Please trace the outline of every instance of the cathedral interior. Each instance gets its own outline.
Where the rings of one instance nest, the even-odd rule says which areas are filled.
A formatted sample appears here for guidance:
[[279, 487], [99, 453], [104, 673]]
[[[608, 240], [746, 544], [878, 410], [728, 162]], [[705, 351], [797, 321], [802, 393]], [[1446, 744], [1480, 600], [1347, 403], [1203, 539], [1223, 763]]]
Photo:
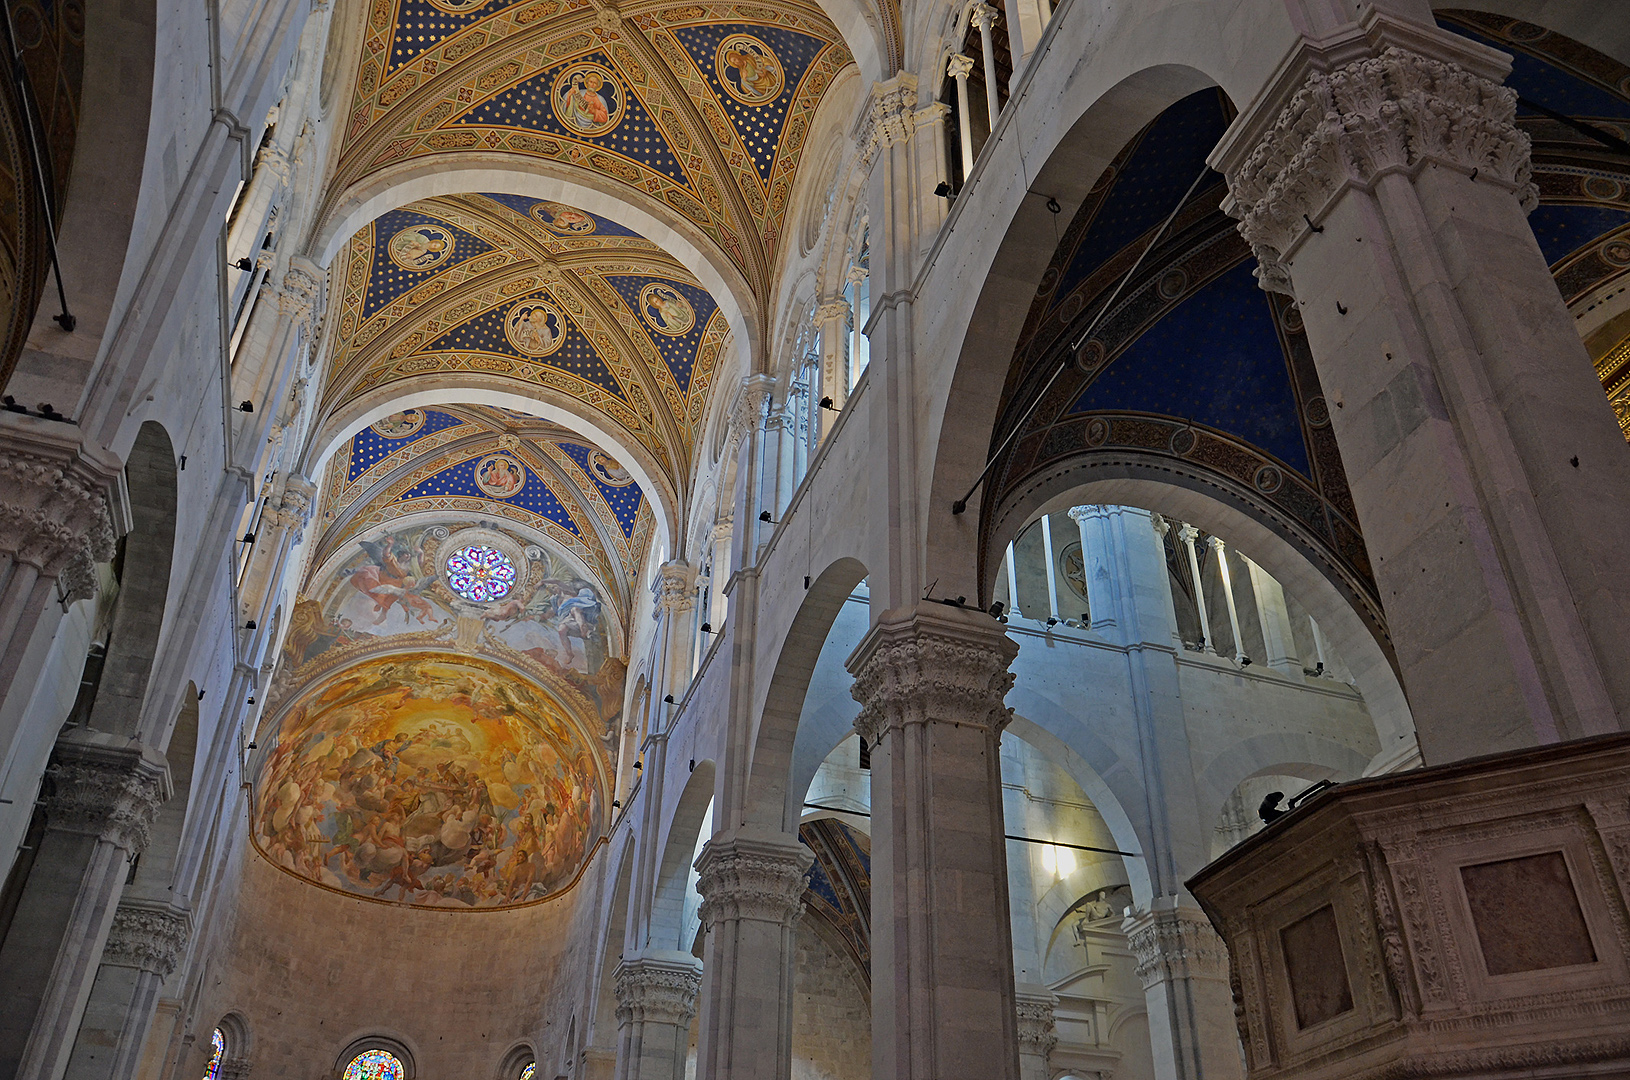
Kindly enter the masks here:
[[0, 1080], [1549, 1080], [1630, 1077], [1630, 5], [1592, 0], [54, 0], [50, 0], [4, 0], [9, 71], [0, 96]]

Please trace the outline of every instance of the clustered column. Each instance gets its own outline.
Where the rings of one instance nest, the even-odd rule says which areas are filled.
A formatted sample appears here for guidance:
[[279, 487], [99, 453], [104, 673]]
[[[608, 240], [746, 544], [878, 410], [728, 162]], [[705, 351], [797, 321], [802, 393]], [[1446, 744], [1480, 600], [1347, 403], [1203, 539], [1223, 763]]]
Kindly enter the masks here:
[[852, 693], [862, 706], [855, 729], [872, 746], [873, 878], [873, 1073], [902, 1080], [1014, 1080], [1018, 1070], [1015, 994], [999, 754], [1000, 736], [1011, 715], [1002, 702], [1014, 679], [1008, 668], [1018, 649], [985, 613], [926, 603], [904, 617], [877, 623], [847, 663], [855, 678]]
[[1237, 1080], [1243, 1073], [1230, 989], [1227, 949], [1199, 907], [1190, 900], [1158, 902], [1151, 911], [1131, 914], [1123, 926], [1137, 961], [1137, 971], [1146, 995], [1156, 1076], [1178, 1080]]

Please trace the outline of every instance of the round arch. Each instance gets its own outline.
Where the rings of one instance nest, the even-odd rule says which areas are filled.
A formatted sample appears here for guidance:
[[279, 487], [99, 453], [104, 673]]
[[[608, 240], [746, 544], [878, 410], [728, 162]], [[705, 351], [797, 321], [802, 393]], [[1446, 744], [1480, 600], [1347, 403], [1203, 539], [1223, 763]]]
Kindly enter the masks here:
[[1233, 790], [1242, 782], [1254, 776], [1266, 774], [1296, 776], [1311, 782], [1327, 779], [1350, 780], [1363, 774], [1370, 761], [1362, 753], [1340, 742], [1308, 733], [1283, 732], [1258, 735], [1235, 744], [1212, 760], [1198, 776], [1199, 821], [1216, 821]]
[[[618, 455], [619, 462], [629, 469], [641, 489], [661, 508], [657, 516], [658, 538], [670, 548], [679, 528], [680, 502], [652, 454], [630, 439], [613, 434], [612, 428], [595, 420], [573, 400], [541, 386], [526, 392], [516, 389], [514, 380], [461, 372], [451, 379], [444, 372], [396, 382], [360, 396], [328, 415], [312, 439], [302, 465], [305, 475], [317, 476], [338, 448], [364, 429], [387, 416], [406, 409], [462, 404], [488, 405], [527, 413], [569, 428]], [[407, 389], [422, 380], [436, 385], [422, 389]]]
[[640, 947], [688, 952], [691, 945], [684, 940], [688, 929], [685, 917], [690, 870], [699, 842], [708, 838], [700, 834], [712, 807], [715, 791], [716, 763], [709, 759], [696, 761], [671, 815], [663, 844], [649, 924], [644, 928], [645, 938]]
[[398, 1033], [371, 1033], [354, 1038], [348, 1043], [336, 1060], [332, 1077], [336, 1080], [342, 1078], [348, 1065], [360, 1055], [372, 1050], [380, 1050], [390, 1053], [402, 1064], [403, 1080], [415, 1080], [416, 1073], [415, 1056], [406, 1038]]
[[328, 268], [343, 245], [354, 233], [383, 214], [422, 199], [471, 192], [500, 192], [562, 202], [618, 222], [658, 245], [682, 262], [714, 297], [727, 318], [744, 370], [749, 370], [759, 337], [758, 302], [744, 276], [718, 245], [653, 198], [638, 199], [627, 186], [578, 168], [519, 155], [469, 152], [439, 154], [389, 167], [354, 183], [330, 199], [307, 247], [312, 259]]

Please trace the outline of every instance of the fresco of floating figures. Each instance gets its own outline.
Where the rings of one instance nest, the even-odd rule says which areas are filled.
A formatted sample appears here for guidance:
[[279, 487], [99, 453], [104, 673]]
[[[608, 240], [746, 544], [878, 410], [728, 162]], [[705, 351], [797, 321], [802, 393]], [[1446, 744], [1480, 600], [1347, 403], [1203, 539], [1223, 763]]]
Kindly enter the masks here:
[[271, 690], [268, 716], [309, 682], [370, 653], [408, 648], [448, 648], [492, 655], [542, 680], [566, 683], [591, 704], [607, 754], [613, 752], [626, 672], [612, 612], [603, 606], [600, 585], [582, 576], [558, 551], [518, 537], [493, 523], [474, 521], [466, 525], [396, 523], [331, 558], [295, 603]]
[[495, 909], [542, 901], [571, 888], [604, 835], [607, 794], [604, 764], [558, 695], [489, 660], [446, 653], [415, 652], [368, 657], [306, 687], [283, 714], [276, 745], [260, 765], [253, 821], [254, 843], [267, 860], [289, 873], [334, 890], [381, 902], [450, 909]]

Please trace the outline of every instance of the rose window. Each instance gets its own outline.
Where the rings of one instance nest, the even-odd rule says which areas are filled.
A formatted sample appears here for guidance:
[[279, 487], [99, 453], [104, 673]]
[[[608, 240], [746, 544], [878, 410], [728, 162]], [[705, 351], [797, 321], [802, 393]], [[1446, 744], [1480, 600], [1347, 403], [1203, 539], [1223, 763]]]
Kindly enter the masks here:
[[454, 592], [465, 599], [479, 603], [502, 599], [509, 593], [517, 578], [515, 566], [507, 556], [495, 548], [483, 545], [471, 545], [458, 550], [448, 557], [445, 564], [448, 583]]

